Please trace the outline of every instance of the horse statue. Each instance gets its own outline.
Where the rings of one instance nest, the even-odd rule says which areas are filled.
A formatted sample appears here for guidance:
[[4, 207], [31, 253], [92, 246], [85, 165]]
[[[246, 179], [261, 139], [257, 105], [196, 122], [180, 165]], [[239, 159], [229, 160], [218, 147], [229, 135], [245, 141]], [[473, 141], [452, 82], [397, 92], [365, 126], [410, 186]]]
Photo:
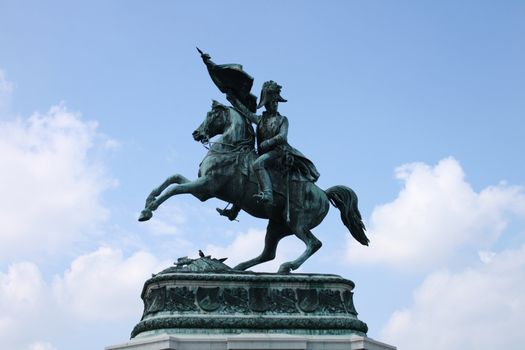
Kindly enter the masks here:
[[[324, 191], [312, 182], [303, 180], [298, 176], [287, 176], [288, 181], [283, 181], [279, 172], [274, 174], [275, 183], [274, 192], [274, 203], [270, 206], [263, 203], [253, 196], [258, 193], [258, 185], [250, 169], [251, 163], [256, 158], [254, 129], [249, 121], [234, 108], [213, 101], [212, 108], [207, 114], [205, 119], [193, 133], [194, 140], [210, 145], [209, 150], [200, 165], [197, 179], [192, 181], [179, 174], [172, 175], [150, 193], [146, 200], [145, 207], [140, 214], [139, 221], [149, 220], [157, 208], [170, 197], [180, 194], [191, 194], [203, 202], [211, 198], [218, 198], [233, 204], [255, 217], [268, 219], [264, 247], [260, 255], [235, 266], [235, 270], [245, 270], [255, 265], [274, 259], [279, 241], [283, 238], [293, 234], [305, 243], [306, 249], [297, 259], [280, 264], [278, 273], [289, 273], [299, 267], [322, 246], [322, 242], [312, 234], [311, 230], [320, 224], [329, 211], [330, 203], [340, 210], [342, 221], [356, 240], [364, 245], [368, 245], [368, 240], [358, 207], [358, 199], [353, 190], [344, 186], [334, 186]], [[209, 140], [217, 135], [221, 135], [215, 142]]]

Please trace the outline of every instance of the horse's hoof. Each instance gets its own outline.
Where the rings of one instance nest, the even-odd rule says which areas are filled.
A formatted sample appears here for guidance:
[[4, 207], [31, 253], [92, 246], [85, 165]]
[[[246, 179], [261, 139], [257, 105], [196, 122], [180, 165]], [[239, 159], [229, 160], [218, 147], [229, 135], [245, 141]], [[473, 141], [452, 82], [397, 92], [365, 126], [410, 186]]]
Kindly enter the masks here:
[[152, 211], [148, 209], [144, 209], [140, 214], [138, 221], [142, 221], [140, 222], [146, 221], [152, 218]]
[[246, 270], [247, 267], [242, 263], [241, 263], [237, 265], [232, 269], [235, 270], [242, 271]]
[[286, 264], [282, 264], [279, 269], [278, 272], [280, 274], [290, 274], [292, 269], [291, 268], [290, 266]]

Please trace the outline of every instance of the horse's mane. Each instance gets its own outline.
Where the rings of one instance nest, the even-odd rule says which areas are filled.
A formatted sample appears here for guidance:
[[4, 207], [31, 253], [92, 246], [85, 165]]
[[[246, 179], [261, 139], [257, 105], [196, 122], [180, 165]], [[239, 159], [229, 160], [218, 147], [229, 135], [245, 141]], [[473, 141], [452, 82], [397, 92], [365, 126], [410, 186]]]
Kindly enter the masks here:
[[246, 117], [238, 110], [235, 107], [225, 106], [229, 112], [231, 117], [236, 119], [239, 121], [239, 125], [243, 125], [244, 127], [244, 134], [248, 134], [250, 138], [251, 144], [251, 148], [255, 150], [255, 131], [250, 120]]
[[203, 175], [203, 171], [209, 174], [214, 173], [224, 175], [232, 175], [244, 166], [245, 157], [255, 150], [255, 134], [254, 129], [250, 121], [241, 113], [233, 107], [227, 106], [214, 102], [213, 108], [219, 108], [228, 113], [228, 117], [229, 125], [226, 126], [220, 138], [216, 141], [211, 141], [209, 150], [199, 167], [199, 176]]

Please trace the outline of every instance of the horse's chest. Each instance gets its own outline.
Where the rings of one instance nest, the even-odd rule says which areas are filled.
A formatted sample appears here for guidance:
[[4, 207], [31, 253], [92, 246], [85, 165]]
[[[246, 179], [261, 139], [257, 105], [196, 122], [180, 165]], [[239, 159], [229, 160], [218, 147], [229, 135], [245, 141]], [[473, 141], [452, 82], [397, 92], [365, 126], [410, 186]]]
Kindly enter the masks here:
[[222, 155], [218, 154], [216, 155], [207, 155], [203, 160], [199, 166], [199, 177], [206, 175], [212, 176], [213, 175], [230, 175], [234, 173], [235, 167], [235, 163], [238, 157], [230, 155]]

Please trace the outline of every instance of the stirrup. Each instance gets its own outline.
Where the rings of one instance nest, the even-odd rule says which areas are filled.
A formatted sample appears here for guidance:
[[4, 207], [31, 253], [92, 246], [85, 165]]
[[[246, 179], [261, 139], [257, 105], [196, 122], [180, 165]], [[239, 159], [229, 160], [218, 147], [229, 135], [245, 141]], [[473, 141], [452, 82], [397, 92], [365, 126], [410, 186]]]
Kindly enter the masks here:
[[258, 200], [264, 203], [271, 204], [273, 204], [273, 193], [270, 191], [262, 191], [257, 194], [256, 194], [252, 196], [258, 198]]
[[230, 221], [235, 221], [238, 214], [238, 212], [236, 212], [231, 209], [224, 209], [216, 208], [217, 212], [222, 216], [223, 216], [227, 217]]

